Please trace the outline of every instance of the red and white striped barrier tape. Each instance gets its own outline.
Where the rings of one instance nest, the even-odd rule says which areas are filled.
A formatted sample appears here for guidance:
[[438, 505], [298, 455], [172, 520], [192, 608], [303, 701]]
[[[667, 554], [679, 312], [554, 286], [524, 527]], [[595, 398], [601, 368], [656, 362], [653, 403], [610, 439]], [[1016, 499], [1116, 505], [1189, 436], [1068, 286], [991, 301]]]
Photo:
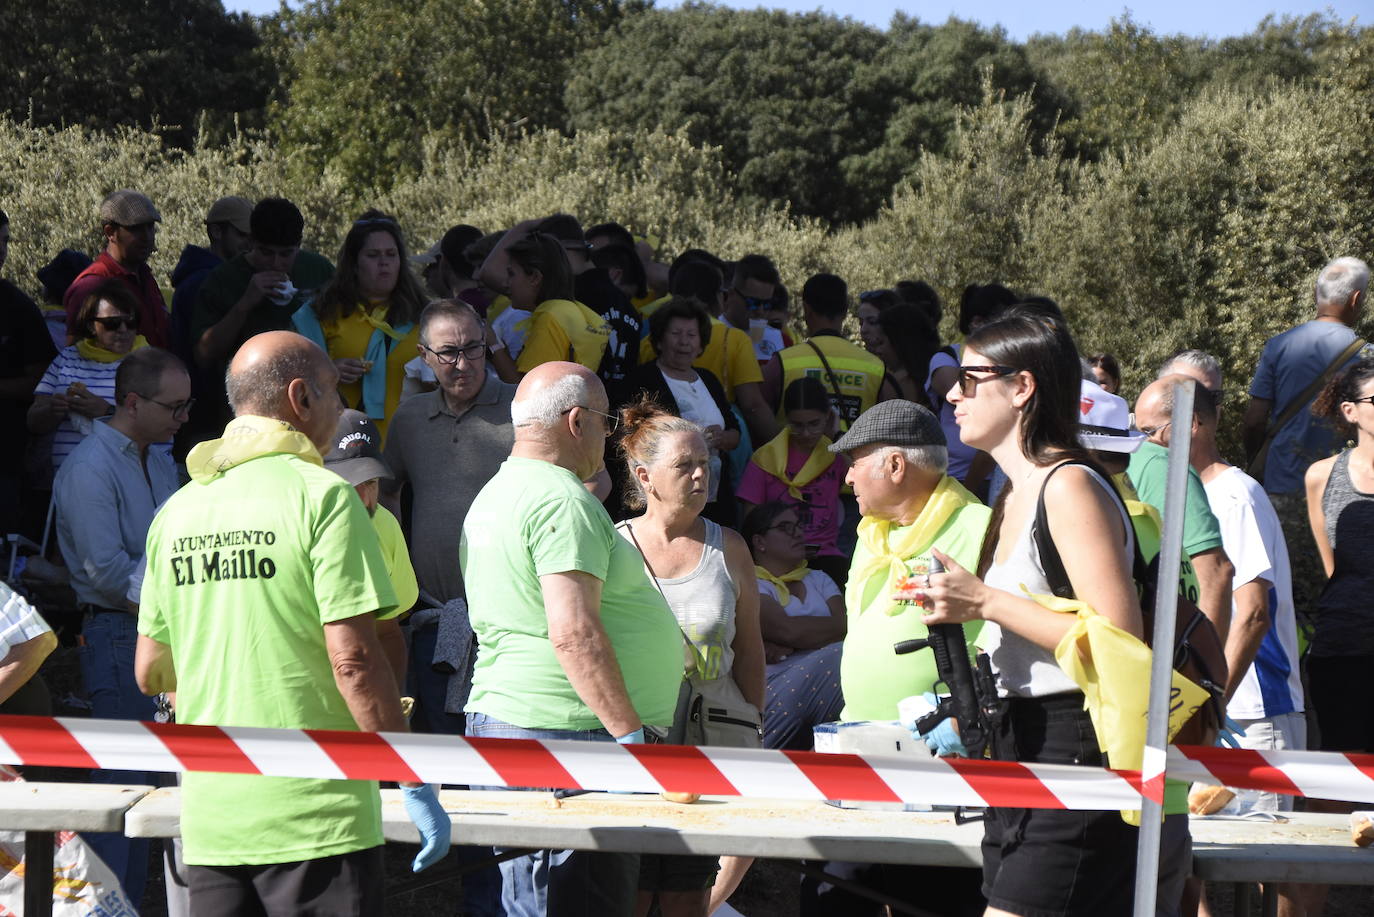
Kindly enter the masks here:
[[[85, 768], [169, 772], [206, 771], [289, 777], [363, 779], [497, 786], [653, 792], [666, 791], [797, 799], [839, 799], [926, 804], [1104, 810], [1140, 807], [1140, 773], [1075, 766], [885, 755], [867, 755], [514, 739], [471, 738], [415, 734], [202, 726], [107, 720], [0, 715], [0, 763]], [[1192, 747], [1169, 749], [1168, 774], [1175, 778], [1351, 801], [1374, 801], [1374, 755], [1303, 752], [1262, 752]]]

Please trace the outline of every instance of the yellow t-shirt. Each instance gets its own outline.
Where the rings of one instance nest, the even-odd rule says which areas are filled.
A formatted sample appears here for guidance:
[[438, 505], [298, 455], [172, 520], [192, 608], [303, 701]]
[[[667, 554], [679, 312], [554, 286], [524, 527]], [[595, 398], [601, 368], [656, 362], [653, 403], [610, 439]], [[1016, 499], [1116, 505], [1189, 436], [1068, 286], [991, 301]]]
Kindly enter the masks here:
[[378, 505], [371, 518], [382, 551], [384, 562], [397, 598], [397, 610], [402, 613], [412, 608], [418, 600], [419, 588], [402, 530], [398, 521], [385, 507]]
[[[728, 401], [735, 403], [735, 387], [742, 384], [761, 383], [763, 378], [761, 368], [754, 356], [753, 344], [748, 334], [727, 324], [718, 318], [713, 318], [711, 337], [702, 354], [694, 363], [694, 367], [708, 369], [720, 380]], [[647, 334], [641, 341], [640, 364], [651, 362], [656, 359], [657, 354]]]
[[534, 311], [530, 320], [530, 329], [517, 362], [517, 369], [523, 374], [544, 363], [554, 361], [569, 361], [576, 362], [595, 372], [599, 369], [609, 337], [609, 329], [603, 318], [585, 305], [574, 301], [554, 299], [543, 302]]
[[[364, 359], [368, 344], [375, 329], [365, 320], [360, 307], [348, 316], [334, 321], [321, 323], [330, 359]], [[386, 396], [384, 406], [385, 417], [374, 420], [384, 441], [387, 433], [387, 424], [399, 403], [403, 385], [405, 364], [418, 355], [418, 325], [390, 348], [386, 368]], [[340, 393], [349, 407], [360, 408], [362, 403], [362, 382], [339, 385]], [[384, 321], [388, 307], [384, 304], [373, 308], [371, 313], [374, 318]]]

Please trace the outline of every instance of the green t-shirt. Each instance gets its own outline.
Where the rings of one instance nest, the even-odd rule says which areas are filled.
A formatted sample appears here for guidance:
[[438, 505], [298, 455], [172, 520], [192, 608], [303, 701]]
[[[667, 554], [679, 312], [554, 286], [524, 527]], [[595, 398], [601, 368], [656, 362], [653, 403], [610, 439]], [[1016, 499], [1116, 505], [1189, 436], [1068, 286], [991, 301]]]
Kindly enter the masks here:
[[603, 581], [600, 615], [633, 705], [645, 725], [670, 726], [683, 673], [683, 641], [672, 612], [644, 571], [642, 558], [632, 545], [617, 534], [607, 512], [572, 472], [545, 461], [510, 457], [476, 497], [464, 521], [460, 554], [470, 619], [480, 646], [467, 711], [479, 712], [524, 728], [575, 730], [602, 729], [602, 723], [574, 691], [551, 645], [539, 576], [580, 570]]
[[[922, 651], [902, 656], [894, 655], [893, 645], [900, 641], [925, 637], [929, 631], [921, 621], [922, 609], [900, 604], [892, 616], [879, 609], [870, 610], [887, 578], [885, 572], [877, 572], [861, 584], [851, 579], [846, 589], [847, 629], [841, 660], [841, 683], [845, 704], [841, 717], [842, 721], [897, 720], [897, 704], [901, 699], [933, 690], [938, 676], [933, 652]], [[918, 550], [908, 561], [909, 568], [930, 563], [930, 547], [937, 548], [965, 568], [975, 570], [992, 510], [981, 504], [969, 504], [954, 512], [929, 543]], [[871, 555], [860, 542], [852, 562], [851, 571], [861, 570]], [[964, 624], [965, 636], [970, 649], [981, 628], [982, 621]], [[889, 544], [898, 540], [903, 529], [895, 528], [889, 533]]]
[[[394, 615], [396, 601], [372, 524], [354, 489], [333, 473], [294, 455], [274, 454], [248, 459], [205, 481], [188, 484], [170, 498], [150, 528], [138, 632], [170, 647], [178, 678], [177, 718], [187, 724], [352, 730], [357, 727], [336, 685], [324, 641], [323, 624], [373, 612]], [[246, 865], [291, 862], [352, 852], [381, 845], [380, 800], [376, 781], [283, 778], [191, 772], [183, 776], [181, 825], [187, 863], [197, 865]]]
[[[1200, 478], [1196, 471], [1189, 466], [1187, 480], [1187, 494], [1183, 532], [1183, 553], [1190, 557], [1223, 545], [1219, 525], [1212, 511]], [[1155, 506], [1163, 516], [1167, 481], [1168, 450], [1154, 443], [1146, 441], [1131, 455], [1127, 474], [1141, 500]]]

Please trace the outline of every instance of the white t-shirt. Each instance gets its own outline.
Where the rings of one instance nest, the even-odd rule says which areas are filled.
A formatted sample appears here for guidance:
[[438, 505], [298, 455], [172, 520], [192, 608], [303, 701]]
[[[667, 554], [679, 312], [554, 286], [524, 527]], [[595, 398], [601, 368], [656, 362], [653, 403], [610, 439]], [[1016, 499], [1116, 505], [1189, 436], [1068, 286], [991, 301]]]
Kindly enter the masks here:
[[491, 322], [494, 333], [505, 345], [511, 359], [516, 360], [523, 349], [529, 326], [525, 325], [517, 330], [516, 326], [530, 319], [533, 311], [508, 306]]
[[[723, 429], [725, 425], [723, 414], [700, 376], [691, 382], [676, 379], [663, 372], [664, 378], [677, 404], [680, 416], [706, 428], [714, 425]], [[710, 479], [708, 499], [713, 502], [718, 498], [722, 464], [718, 451], [712, 448], [710, 456]]]
[[747, 331], [754, 346], [756, 359], [761, 363], [767, 363], [772, 359], [773, 355], [784, 349], [784, 341], [781, 330], [772, 326], [765, 319], [751, 319]]
[[[800, 599], [793, 595], [789, 595], [789, 600], [783, 609], [788, 616], [830, 616], [831, 612], [827, 602], [830, 598], [841, 594], [836, 584], [827, 574], [819, 570], [810, 570], [801, 581], [805, 589], [806, 599]], [[761, 595], [776, 598], [777, 594], [773, 584], [765, 580], [758, 579], [758, 587]]]
[[1288, 551], [1279, 519], [1262, 486], [1238, 468], [1231, 467], [1203, 485], [1221, 530], [1223, 546], [1234, 567], [1233, 589], [1259, 579], [1269, 581], [1268, 601], [1270, 624], [1254, 661], [1229, 704], [1227, 713], [1234, 719], [1256, 719], [1304, 711], [1303, 694], [1299, 671], [1298, 644]]

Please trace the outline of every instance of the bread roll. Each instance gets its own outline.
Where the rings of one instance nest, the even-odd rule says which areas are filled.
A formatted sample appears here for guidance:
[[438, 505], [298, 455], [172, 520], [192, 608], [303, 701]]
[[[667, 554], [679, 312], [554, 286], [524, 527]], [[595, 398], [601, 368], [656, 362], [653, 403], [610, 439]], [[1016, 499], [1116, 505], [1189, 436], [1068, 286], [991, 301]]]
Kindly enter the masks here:
[[1370, 819], [1367, 813], [1353, 813], [1351, 819], [1351, 828], [1352, 840], [1355, 845], [1361, 847], [1367, 847], [1374, 843], [1374, 823]]
[[683, 804], [690, 804], [695, 802], [701, 798], [700, 794], [662, 791], [660, 795], [664, 799], [671, 802]]
[[1195, 786], [1189, 793], [1188, 802], [1189, 813], [1197, 815], [1208, 815], [1216, 813], [1226, 806], [1235, 796], [1235, 792], [1226, 787], [1212, 786]]

